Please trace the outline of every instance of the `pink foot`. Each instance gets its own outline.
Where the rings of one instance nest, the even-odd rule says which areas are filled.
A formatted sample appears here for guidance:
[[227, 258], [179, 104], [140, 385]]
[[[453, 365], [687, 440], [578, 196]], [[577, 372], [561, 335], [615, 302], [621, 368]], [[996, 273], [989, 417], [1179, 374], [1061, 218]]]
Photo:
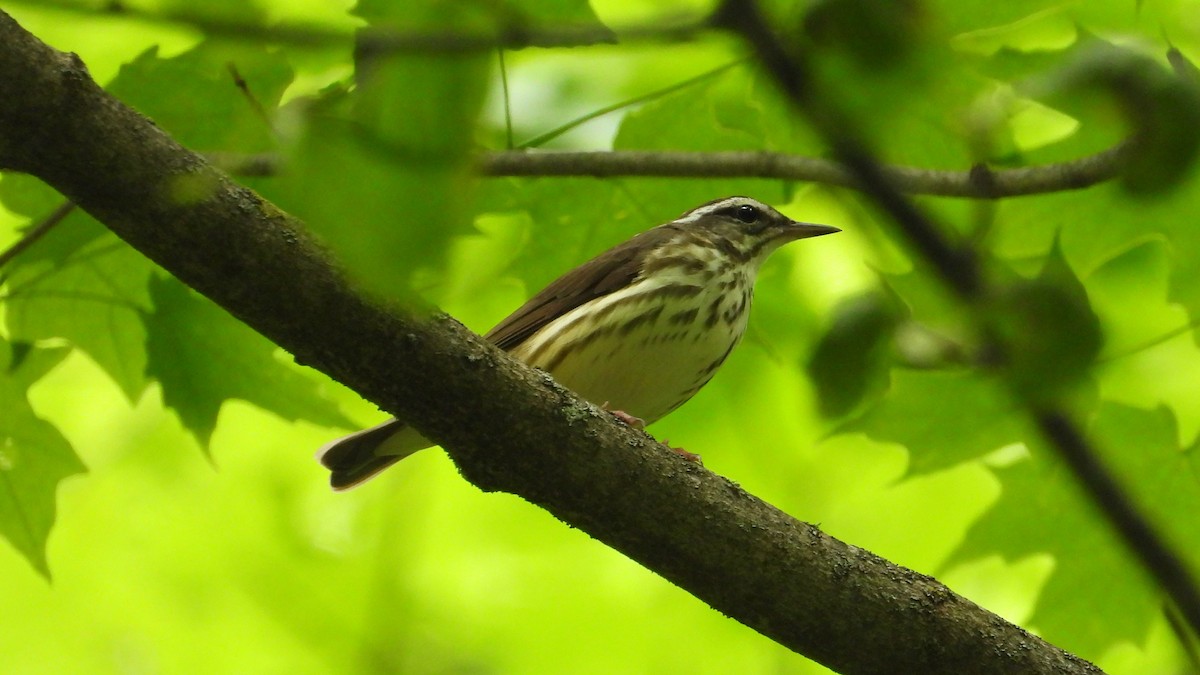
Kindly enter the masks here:
[[639, 430], [644, 430], [646, 424], [643, 419], [633, 416], [621, 410], [609, 410], [607, 400], [601, 407], [605, 410], [610, 412], [615, 418], [632, 428]]
[[[609, 412], [617, 419], [632, 428], [643, 431], [646, 425], [643, 419], [633, 416], [621, 410], [610, 410], [607, 401], [600, 407]], [[668, 441], [664, 439], [661, 443], [674, 452], [686, 460], [697, 464], [703, 466], [702, 460], [700, 455], [688, 451], [682, 448], [671, 446]]]
[[661, 443], [686, 460], [697, 464], [703, 466], [700, 454], [692, 453], [680, 447], [675, 447], [670, 445], [668, 440], [664, 439]]

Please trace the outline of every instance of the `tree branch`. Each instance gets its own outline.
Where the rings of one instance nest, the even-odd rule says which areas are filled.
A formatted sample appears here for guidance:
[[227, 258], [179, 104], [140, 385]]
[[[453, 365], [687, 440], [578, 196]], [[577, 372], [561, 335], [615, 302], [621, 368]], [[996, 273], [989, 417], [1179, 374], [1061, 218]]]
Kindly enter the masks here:
[[[783, 153], [739, 151], [713, 152], [619, 150], [615, 151], [539, 151], [513, 150], [482, 153], [476, 160], [476, 170], [482, 175], [493, 177], [565, 177], [756, 178], [804, 181], [860, 189], [861, 185], [840, 163], [831, 160]], [[1083, 189], [1116, 178], [1131, 147], [1128, 140], [1103, 151], [1070, 161], [1011, 169], [991, 169], [980, 165], [966, 172], [883, 165], [880, 169], [896, 189], [909, 194], [980, 199], [995, 199]], [[205, 157], [220, 169], [236, 176], [269, 176], [283, 171], [275, 154], [205, 153]]]
[[[357, 293], [302, 223], [232, 181], [96, 86], [77, 57], [50, 49], [0, 11], [0, 87], [11, 95], [0, 97], [0, 167], [32, 173], [55, 187], [140, 251], [311, 366], [322, 370], [415, 426], [446, 449], [466, 478], [483, 489], [514, 492], [623, 552], [716, 608], [788, 647], [845, 673], [915, 672], [1094, 673], [1097, 669], [950, 592], [936, 581], [837, 540], [789, 516], [623, 425], [482, 340], [442, 313], [388, 306]], [[206, 197], [179, 202], [179, 183], [209, 186]]]
[[[589, 176], [598, 178], [625, 176], [709, 178], [741, 178], [750, 177], [806, 181], [861, 189], [861, 182], [839, 162], [790, 154], [766, 152], [601, 151], [593, 152], [529, 152], [520, 150], [485, 153], [477, 162], [478, 172], [490, 176]], [[980, 167], [967, 171], [947, 171], [895, 166], [880, 167], [886, 178], [897, 190], [911, 194], [992, 199], [1080, 189], [1112, 179], [1118, 175], [1129, 147], [1127, 141], [1101, 152], [1066, 162], [1013, 169], [992, 169]]]
[[[718, 11], [718, 23], [744, 36], [798, 112], [805, 116], [832, 149], [839, 162], [856, 178], [864, 192], [891, 217], [898, 229], [966, 305], [974, 309], [982, 335], [991, 336], [989, 348], [1002, 364], [1009, 347], [993, 337], [999, 333], [987, 319], [987, 303], [997, 289], [989, 286], [972, 251], [951, 240], [937, 224], [908, 201], [866, 149], [839, 110], [834, 109], [813, 89], [805, 52], [791, 49], [774, 35], [754, 0], [724, 0]], [[1194, 631], [1200, 631], [1200, 588], [1188, 567], [1152, 526], [1101, 461], [1079, 424], [1063, 409], [1037, 401], [1016, 388], [1009, 377], [1010, 388], [1045, 439], [1070, 468], [1076, 478], [1134, 556], [1170, 598]]]

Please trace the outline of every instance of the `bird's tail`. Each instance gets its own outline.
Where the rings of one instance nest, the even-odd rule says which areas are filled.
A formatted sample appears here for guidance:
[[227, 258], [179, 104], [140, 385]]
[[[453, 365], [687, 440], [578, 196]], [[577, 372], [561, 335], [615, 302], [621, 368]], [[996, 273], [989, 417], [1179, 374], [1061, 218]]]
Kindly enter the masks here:
[[393, 464], [430, 444], [413, 429], [399, 420], [392, 419], [381, 424], [332, 441], [318, 450], [316, 457], [321, 464], [331, 471], [330, 482], [332, 488], [337, 491], [347, 490], [368, 480]]

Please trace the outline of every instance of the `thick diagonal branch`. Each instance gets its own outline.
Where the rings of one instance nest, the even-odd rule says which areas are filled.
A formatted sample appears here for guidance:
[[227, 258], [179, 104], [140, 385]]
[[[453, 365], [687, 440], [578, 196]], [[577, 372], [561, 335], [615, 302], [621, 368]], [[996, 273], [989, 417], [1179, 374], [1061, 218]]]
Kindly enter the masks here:
[[45, 180], [140, 251], [311, 366], [328, 373], [444, 445], [465, 476], [483, 489], [514, 492], [623, 552], [718, 609], [784, 645], [844, 672], [1096, 672], [1094, 668], [957, 596], [932, 579], [894, 565], [798, 521], [622, 425], [491, 346], [445, 315], [383, 306], [355, 291], [300, 222], [232, 181], [95, 85], [77, 58], [48, 48], [0, 11], [0, 167], [28, 172]]
[[[982, 310], [995, 289], [989, 286], [972, 251], [954, 242], [938, 225], [906, 198], [883, 166], [874, 160], [840, 110], [831, 107], [813, 87], [805, 52], [794, 49], [775, 36], [754, 0], [724, 0], [718, 12], [722, 24], [743, 36], [749, 42], [768, 71], [799, 113], [803, 114], [831, 148], [835, 157], [854, 178], [861, 190], [887, 214], [912, 247], [939, 275], [942, 282], [973, 310]], [[1140, 510], [1113, 474], [1105, 467], [1080, 426], [1064, 409], [1030, 397], [1011, 388], [1049, 445], [1056, 450], [1122, 540], [1168, 596], [1193, 630], [1200, 630], [1200, 585], [1186, 563]], [[992, 338], [988, 349], [998, 355], [1009, 352], [1009, 345]], [[979, 330], [986, 335], [997, 333], [987, 319], [979, 318]], [[985, 317], [987, 312], [973, 311], [975, 317]]]

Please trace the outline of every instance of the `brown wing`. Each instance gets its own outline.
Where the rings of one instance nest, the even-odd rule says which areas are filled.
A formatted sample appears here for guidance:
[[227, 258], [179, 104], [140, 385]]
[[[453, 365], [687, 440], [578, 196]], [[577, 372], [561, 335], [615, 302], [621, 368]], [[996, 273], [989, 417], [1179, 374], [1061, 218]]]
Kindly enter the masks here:
[[646, 252], [672, 236], [677, 228], [671, 224], [646, 231], [612, 248], [555, 280], [488, 332], [485, 338], [507, 351], [516, 347], [554, 319], [592, 300], [620, 289], [632, 282], [637, 275]]

